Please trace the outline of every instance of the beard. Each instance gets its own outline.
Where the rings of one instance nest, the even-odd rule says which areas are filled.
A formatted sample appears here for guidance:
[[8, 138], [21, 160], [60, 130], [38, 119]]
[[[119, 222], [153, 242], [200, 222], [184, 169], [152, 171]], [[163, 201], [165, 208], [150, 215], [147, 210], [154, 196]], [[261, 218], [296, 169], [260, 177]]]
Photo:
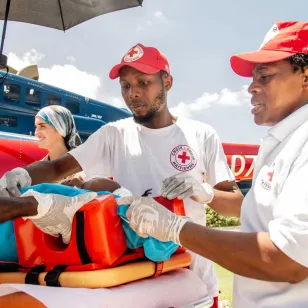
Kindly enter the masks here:
[[139, 116], [133, 114], [134, 121], [139, 124], [144, 124], [149, 123], [155, 119], [159, 118], [160, 114], [160, 110], [163, 105], [165, 104], [166, 100], [166, 96], [164, 90], [162, 89], [157, 96], [154, 101], [151, 105], [151, 107], [145, 115]]

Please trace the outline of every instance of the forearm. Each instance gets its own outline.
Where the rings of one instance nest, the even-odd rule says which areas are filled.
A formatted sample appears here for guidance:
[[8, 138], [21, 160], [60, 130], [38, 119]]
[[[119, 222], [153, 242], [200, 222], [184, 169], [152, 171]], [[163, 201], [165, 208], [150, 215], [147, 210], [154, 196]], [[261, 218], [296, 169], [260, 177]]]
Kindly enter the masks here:
[[0, 222], [4, 222], [18, 217], [27, 216], [33, 216], [37, 214], [37, 204], [38, 206], [36, 199], [33, 197], [24, 197], [20, 198], [0, 198]]
[[68, 176], [78, 172], [82, 171], [81, 167], [75, 159], [71, 155], [67, 154], [62, 157], [53, 161], [39, 161], [25, 167], [29, 174], [32, 180], [32, 185], [38, 184], [43, 182], [48, 183], [58, 181]]
[[93, 191], [97, 192], [101, 191], [105, 191], [112, 192], [121, 187], [117, 182], [110, 180], [106, 178], [97, 178], [86, 181], [83, 185], [82, 188]]
[[236, 274], [246, 277], [261, 280], [279, 282], [295, 282], [300, 281], [306, 277], [305, 270], [299, 270], [298, 264], [290, 259], [273, 244], [268, 233], [264, 232], [252, 233], [247, 233], [227, 231], [223, 231], [211, 229], [192, 223], [188, 222], [183, 227], [180, 234], [180, 241], [183, 246], [202, 256], [209, 259]]
[[231, 191], [225, 191], [219, 190], [214, 188], [214, 197], [212, 201], [208, 205], [215, 211], [224, 216], [229, 217], [240, 217], [241, 207], [243, 199], [243, 196], [239, 189], [235, 189]]

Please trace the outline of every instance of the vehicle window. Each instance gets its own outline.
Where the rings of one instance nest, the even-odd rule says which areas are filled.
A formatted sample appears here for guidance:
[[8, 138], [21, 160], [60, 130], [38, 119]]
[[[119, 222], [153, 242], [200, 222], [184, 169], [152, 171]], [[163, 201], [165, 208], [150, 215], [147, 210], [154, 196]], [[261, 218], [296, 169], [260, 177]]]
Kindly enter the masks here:
[[47, 94], [46, 97], [46, 104], [47, 106], [52, 105], [61, 105], [61, 98], [58, 96], [53, 95], [51, 94]]
[[69, 109], [73, 115], [74, 113], [75, 115], [80, 113], [80, 103], [76, 101], [70, 100], [66, 100], [66, 105], [67, 109]]
[[25, 102], [27, 105], [36, 106], [41, 106], [41, 92], [35, 89], [31, 88], [26, 88], [26, 95]]
[[18, 103], [20, 102], [20, 94], [21, 88], [19, 85], [12, 83], [7, 82], [5, 83], [4, 84], [4, 100], [9, 102]]
[[17, 127], [18, 121], [17, 122], [17, 117], [11, 116], [0, 115], [0, 126], [11, 127]]

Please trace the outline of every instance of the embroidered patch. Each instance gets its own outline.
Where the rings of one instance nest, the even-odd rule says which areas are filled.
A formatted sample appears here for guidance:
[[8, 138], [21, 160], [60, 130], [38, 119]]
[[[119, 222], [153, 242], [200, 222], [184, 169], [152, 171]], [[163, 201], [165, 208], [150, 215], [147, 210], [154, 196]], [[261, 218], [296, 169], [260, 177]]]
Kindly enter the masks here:
[[193, 169], [197, 164], [197, 157], [196, 153], [190, 146], [186, 145], [179, 145], [172, 149], [172, 150], [170, 154], [170, 161], [173, 167], [178, 170], [181, 171], [189, 171]]
[[268, 170], [267, 174], [261, 179], [261, 184], [260, 182], [261, 187], [262, 187], [267, 190], [269, 190], [271, 189], [272, 179], [273, 181], [274, 171], [275, 163], [273, 163]]
[[133, 62], [139, 59], [143, 56], [144, 52], [142, 48], [138, 45], [137, 45], [134, 47], [128, 52], [126, 54], [124, 57], [124, 61], [127, 62]]

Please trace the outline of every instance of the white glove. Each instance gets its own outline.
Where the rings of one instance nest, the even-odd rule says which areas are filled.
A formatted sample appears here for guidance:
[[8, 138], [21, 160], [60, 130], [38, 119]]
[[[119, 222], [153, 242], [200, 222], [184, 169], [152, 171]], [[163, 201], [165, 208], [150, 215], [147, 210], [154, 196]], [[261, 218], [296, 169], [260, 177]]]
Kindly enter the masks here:
[[113, 190], [113, 194], [120, 196], [122, 198], [127, 197], [131, 197], [133, 196], [131, 192], [127, 189], [123, 187], [121, 187], [119, 188], [114, 191]]
[[10, 197], [9, 193], [8, 193], [7, 189], [1, 186], [0, 187], [0, 197]]
[[32, 181], [32, 180], [28, 172], [23, 168], [16, 168], [6, 173], [5, 173], [0, 180], [0, 184], [3, 188], [7, 188], [8, 192], [14, 197], [19, 197], [20, 193], [19, 189], [26, 187], [31, 185]]
[[191, 218], [176, 215], [150, 197], [129, 197], [117, 200], [117, 205], [126, 204], [131, 204], [126, 214], [131, 228], [140, 236], [145, 238], [151, 236], [163, 242], [172, 241], [177, 244], [180, 245], [179, 235], [182, 228], [187, 221], [191, 221]]
[[75, 213], [85, 204], [97, 197], [97, 192], [91, 192], [71, 197], [55, 194], [43, 194], [30, 189], [20, 197], [33, 196], [37, 200], [38, 204], [37, 210], [38, 214], [34, 216], [22, 217], [25, 219], [31, 219], [38, 228], [44, 232], [55, 237], [62, 236], [62, 240], [65, 244], [69, 243], [71, 237], [72, 223]]
[[180, 199], [190, 198], [195, 201], [204, 204], [210, 203], [213, 199], [214, 195], [214, 192], [211, 186], [207, 183], [200, 183], [192, 177], [181, 177], [173, 176], [166, 179], [162, 182], [160, 193], [162, 196], [170, 200], [176, 198]]

